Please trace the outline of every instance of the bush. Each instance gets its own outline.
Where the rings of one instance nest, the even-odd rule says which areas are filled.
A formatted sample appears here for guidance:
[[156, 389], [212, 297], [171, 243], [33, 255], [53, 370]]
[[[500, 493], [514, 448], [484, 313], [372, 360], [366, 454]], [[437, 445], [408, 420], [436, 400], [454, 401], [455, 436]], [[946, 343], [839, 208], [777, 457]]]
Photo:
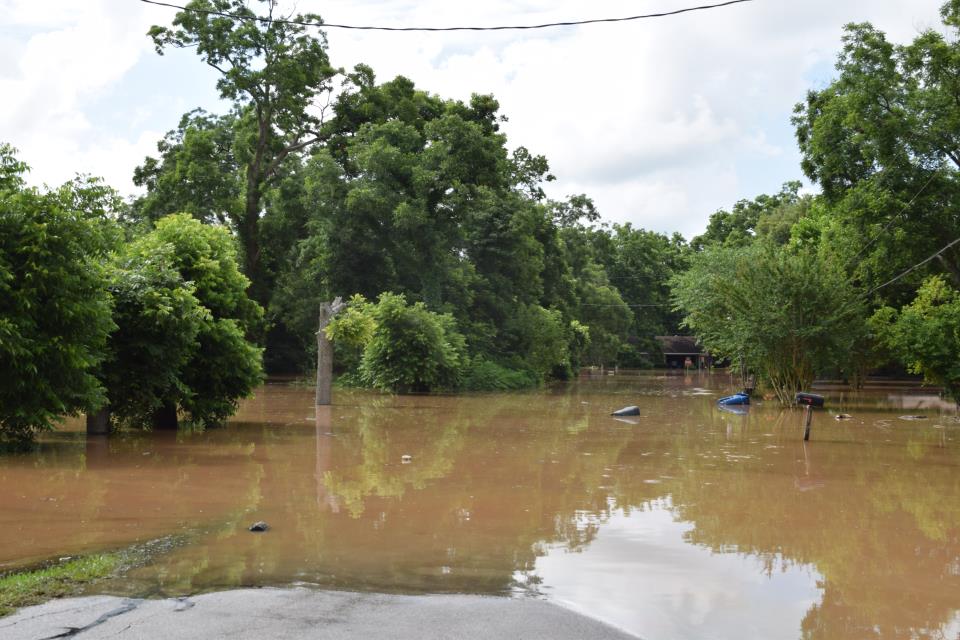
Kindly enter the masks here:
[[261, 308], [247, 296], [248, 279], [240, 273], [234, 240], [226, 229], [204, 224], [187, 214], [174, 214], [158, 220], [154, 231], [136, 241], [129, 249], [130, 255], [141, 260], [160, 255], [168, 255], [169, 265], [183, 281], [191, 283], [192, 293], [200, 307], [196, 343], [166, 394], [166, 405], [178, 404], [193, 421], [216, 425], [232, 415], [240, 398], [247, 397], [262, 380], [262, 351], [248, 337], [259, 329], [263, 313]]
[[481, 358], [477, 358], [470, 362], [463, 374], [461, 381], [461, 389], [469, 391], [504, 391], [525, 389], [538, 386], [541, 380], [535, 371], [527, 370], [516, 370], [507, 368], [489, 360]]
[[944, 386], [952, 398], [960, 405], [960, 293], [951, 287], [942, 276], [933, 276], [924, 281], [914, 300], [899, 312], [889, 307], [880, 308], [871, 319], [871, 325], [877, 332], [882, 343], [888, 348], [914, 373], [923, 375], [927, 381]]
[[348, 351], [363, 346], [359, 367], [359, 378], [366, 385], [389, 391], [406, 392], [456, 388], [459, 384], [465, 357], [465, 340], [458, 330], [452, 316], [429, 311], [421, 301], [409, 306], [403, 294], [382, 293], [375, 305], [358, 296], [353, 297], [350, 307], [332, 322], [327, 329], [328, 336]]
[[195, 297], [192, 284], [184, 282], [180, 274], [172, 268], [171, 247], [167, 245], [150, 256], [139, 255], [118, 257], [111, 270], [109, 289], [113, 304], [113, 318], [118, 328], [109, 336], [107, 349], [108, 355], [101, 368], [100, 377], [106, 388], [111, 419], [116, 425], [145, 426], [150, 424], [153, 414], [167, 402], [174, 401], [188, 391], [181, 382], [182, 372], [197, 349], [197, 337], [202, 323], [209, 321], [209, 314]]
[[793, 402], [793, 393], [810, 385], [816, 372], [831, 367], [848, 368], [855, 345], [863, 343], [866, 332], [863, 303], [842, 271], [815, 254], [795, 254], [788, 250], [759, 242], [746, 248], [714, 248], [697, 255], [689, 271], [673, 280], [675, 303], [686, 314], [684, 325], [690, 328], [714, 356], [729, 358], [764, 376], [784, 404]]
[[76, 205], [82, 201], [96, 209], [97, 194], [78, 181], [46, 194], [24, 188], [19, 176], [27, 167], [14, 159], [12, 148], [0, 144], [0, 377], [0, 439], [22, 444], [30, 441], [40, 430], [51, 429], [60, 416], [83, 411], [102, 402], [102, 387], [93, 372], [103, 357], [107, 335], [113, 329], [103, 259], [110, 245], [108, 223], [94, 210]]

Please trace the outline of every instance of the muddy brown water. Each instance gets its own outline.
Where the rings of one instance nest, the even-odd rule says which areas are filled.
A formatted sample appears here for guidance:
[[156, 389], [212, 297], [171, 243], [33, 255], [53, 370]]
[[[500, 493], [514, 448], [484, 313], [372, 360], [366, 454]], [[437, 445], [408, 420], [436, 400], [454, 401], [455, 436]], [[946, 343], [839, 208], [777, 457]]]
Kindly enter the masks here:
[[[0, 456], [0, 570], [174, 535], [184, 542], [121, 578], [96, 585], [101, 593], [178, 595], [239, 586], [300, 584], [406, 593], [462, 592], [544, 597], [648, 638], [956, 638], [960, 632], [960, 426], [953, 407], [928, 394], [887, 390], [854, 395], [831, 391], [826, 410], [815, 413], [811, 442], [803, 445], [801, 413], [755, 403], [744, 416], [717, 410], [715, 399], [732, 388], [725, 374], [658, 374], [593, 378], [533, 393], [466, 396], [395, 396], [339, 391], [329, 411], [314, 412], [312, 389], [279, 384], [264, 385], [224, 429], [172, 434], [129, 434], [89, 442], [76, 423], [47, 437], [33, 454]], [[642, 415], [618, 420], [609, 416], [611, 409], [637, 404]], [[271, 524], [266, 534], [246, 531], [258, 519]], [[850, 413], [852, 420], [836, 421], [836, 412]]]

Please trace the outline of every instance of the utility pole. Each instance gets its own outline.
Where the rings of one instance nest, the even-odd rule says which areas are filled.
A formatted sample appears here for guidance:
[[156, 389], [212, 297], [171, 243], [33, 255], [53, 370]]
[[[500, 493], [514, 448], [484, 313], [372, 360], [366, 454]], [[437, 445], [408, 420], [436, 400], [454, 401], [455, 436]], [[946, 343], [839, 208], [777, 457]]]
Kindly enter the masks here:
[[346, 305], [339, 296], [331, 302], [321, 302], [319, 310], [319, 327], [317, 333], [317, 375], [315, 405], [320, 406], [331, 404], [333, 349], [332, 345], [328, 339], [325, 330], [330, 322]]

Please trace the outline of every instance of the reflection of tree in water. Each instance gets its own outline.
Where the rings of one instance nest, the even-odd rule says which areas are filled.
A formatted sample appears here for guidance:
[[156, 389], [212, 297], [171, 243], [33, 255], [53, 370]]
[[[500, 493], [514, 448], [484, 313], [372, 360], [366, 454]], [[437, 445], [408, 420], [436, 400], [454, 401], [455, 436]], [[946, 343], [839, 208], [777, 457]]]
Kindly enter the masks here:
[[[688, 542], [719, 552], [735, 552], [759, 558], [768, 574], [797, 565], [814, 566], [822, 575], [823, 600], [809, 611], [801, 624], [804, 638], [938, 638], [939, 629], [956, 615], [960, 594], [960, 511], [960, 476], [955, 455], [943, 447], [942, 435], [931, 429], [910, 429], [908, 437], [892, 431], [889, 438], [865, 438], [863, 431], [871, 426], [826, 423], [826, 415], [815, 426], [814, 441], [805, 446], [799, 436], [799, 413], [754, 411], [746, 416], [719, 415], [706, 432], [693, 426], [681, 427], [656, 449], [668, 449], [672, 455], [643, 458], [636, 441], [619, 458], [630, 470], [641, 463], [658, 465], [647, 472], [667, 477], [658, 489], [671, 495], [676, 519], [695, 525], [685, 536]], [[649, 490], [635, 473], [617, 476], [617, 504], [641, 504]]]
[[[686, 399], [670, 379], [657, 382], [663, 390], [642, 396], [642, 417], [635, 425], [614, 422], [598, 404], [625, 401], [630, 387], [605, 382], [603, 400], [574, 386], [558, 392], [468, 397], [399, 397], [352, 394], [322, 424], [304, 420], [312, 399], [308, 389], [290, 396], [290, 407], [263, 406], [273, 423], [235, 423], [228, 429], [193, 436], [190, 444], [158, 448], [148, 440], [116, 441], [103, 464], [117, 470], [111, 482], [128, 481], [127, 494], [144, 493], [144, 481], [157, 479], [147, 503], [170, 505], [169, 494], [191, 496], [210, 484], [233, 493], [207, 535], [134, 576], [170, 594], [207, 588], [306, 581], [332, 587], [411, 591], [505, 592], [518, 574], [536, 582], [536, 557], [557, 545], [573, 551], [588, 549], [613, 512], [670, 509], [678, 520], [693, 524], [686, 541], [719, 553], [733, 552], [757, 558], [767, 576], [794, 566], [815, 568], [822, 576], [822, 599], [802, 620], [805, 638], [929, 637], [956, 613], [960, 582], [960, 484], [953, 435], [925, 424], [900, 424], [895, 414], [867, 417], [864, 422], [836, 422], [818, 413], [811, 443], [803, 447], [799, 412], [774, 412], [755, 405], [745, 417], [719, 412], [711, 399]], [[36, 459], [51, 483], [44, 491], [68, 500], [83, 500], [83, 475], [94, 472], [103, 454], [88, 448], [85, 465], [53, 446]], [[268, 519], [273, 529], [262, 537], [245, 531], [254, 519]], [[104, 493], [90, 495], [99, 506], [121, 495], [108, 482]], [[188, 514], [193, 501], [174, 501], [170, 508]], [[0, 479], [13, 479], [7, 467], [0, 469]], [[102, 507], [88, 503], [90, 518]], [[410, 464], [400, 464], [404, 453], [414, 457]]]
[[[376, 401], [336, 406], [310, 428], [311, 446], [304, 447], [304, 432], [291, 425], [283, 429], [263, 428], [251, 460], [264, 470], [258, 482], [258, 502], [249, 516], [268, 520], [271, 532], [259, 537], [237, 527], [173, 553], [162, 565], [164, 590], [169, 593], [216, 587], [305, 581], [333, 587], [412, 591], [459, 591], [500, 593], [510, 590], [516, 571], [531, 571], [544, 543], [561, 543], [577, 549], [589, 544], [610, 507], [603, 478], [630, 437], [629, 429], [600, 437], [590, 426], [590, 419], [574, 397], [551, 397], [549, 405], [522, 395], [459, 397], [370, 397]], [[412, 456], [411, 464], [400, 464], [404, 453]]]
[[[429, 481], [442, 478], [448, 475], [464, 442], [464, 433], [469, 427], [472, 416], [456, 413], [452, 415], [430, 407], [398, 408], [366, 405], [359, 408], [355, 424], [349, 431], [338, 431], [336, 445], [341, 453], [350, 452], [345, 458], [338, 460], [335, 468], [324, 472], [323, 483], [329, 492], [337, 497], [339, 503], [353, 518], [359, 518], [364, 512], [366, 498], [402, 498], [408, 489], [422, 490]], [[404, 441], [391, 437], [392, 424], [399, 421], [408, 422], [412, 419], [423, 432], [423, 437]], [[402, 464], [401, 459], [405, 455], [410, 455], [417, 464]]]

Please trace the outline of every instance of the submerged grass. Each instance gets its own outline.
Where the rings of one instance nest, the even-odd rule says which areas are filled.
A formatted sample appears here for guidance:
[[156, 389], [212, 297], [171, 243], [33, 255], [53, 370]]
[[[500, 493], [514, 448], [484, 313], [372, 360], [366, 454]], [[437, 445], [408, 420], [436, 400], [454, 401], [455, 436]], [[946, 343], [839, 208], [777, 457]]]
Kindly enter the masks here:
[[53, 599], [77, 594], [83, 585], [111, 574], [121, 566], [121, 554], [108, 553], [88, 556], [43, 568], [13, 573], [0, 577], [0, 617], [13, 613], [16, 609]]

